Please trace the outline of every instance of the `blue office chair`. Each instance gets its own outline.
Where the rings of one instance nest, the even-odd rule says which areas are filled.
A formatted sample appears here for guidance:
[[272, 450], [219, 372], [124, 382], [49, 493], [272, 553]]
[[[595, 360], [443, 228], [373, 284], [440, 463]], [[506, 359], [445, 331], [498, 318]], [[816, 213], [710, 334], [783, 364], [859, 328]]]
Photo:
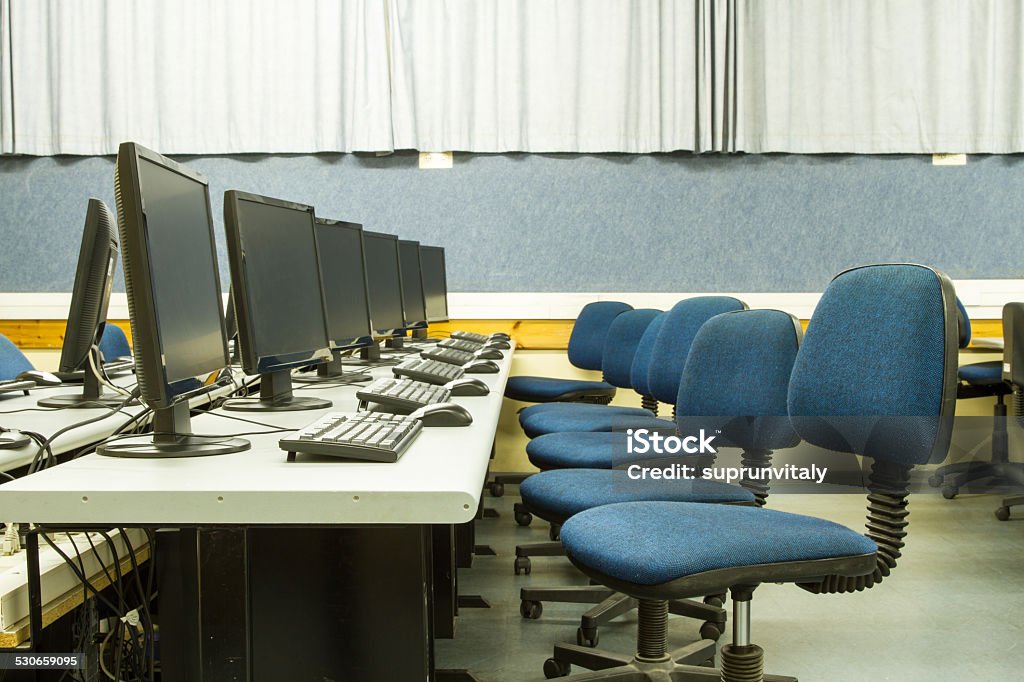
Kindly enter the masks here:
[[5, 336], [0, 333], [0, 380], [11, 380], [16, 378], [20, 374], [25, 371], [34, 369], [32, 364], [22, 352]]
[[[533, 376], [513, 376], [508, 379], [504, 396], [524, 402], [546, 403], [551, 402], [590, 402], [607, 405], [615, 395], [616, 387], [608, 382]], [[608, 331], [613, 321], [622, 313], [633, 309], [629, 304], [613, 301], [599, 301], [585, 305], [578, 316], [569, 339], [567, 352], [570, 363], [581, 369], [598, 371], [602, 369], [602, 354]]]
[[[1014, 417], [1018, 424], [1024, 427], [1024, 302], [1011, 302], [1004, 306], [1002, 314], [1004, 341], [1003, 378], [1011, 386], [1013, 395]], [[1024, 494], [1003, 498], [1001, 505], [995, 512], [997, 519], [1004, 521], [1009, 520], [1011, 507], [1024, 505]]]
[[[693, 338], [704, 322], [718, 314], [745, 309], [745, 304], [737, 299], [723, 296], [703, 296], [682, 300], [673, 307], [658, 333], [650, 359], [648, 380], [644, 387], [659, 401], [673, 404], [676, 398], [679, 379]], [[560, 405], [538, 405], [527, 408], [520, 413], [520, 423], [528, 437], [533, 438], [549, 433], [611, 431], [631, 427], [658, 428], [658, 424], [651, 421], [655, 414], [645, 410], [638, 412], [636, 408]]]
[[[787, 313], [770, 309], [725, 313], [704, 323], [693, 341], [678, 390], [677, 415], [680, 434], [698, 433], [702, 429], [721, 432], [716, 438], [719, 445], [742, 448], [744, 466], [760, 469], [769, 466], [773, 450], [795, 446], [798, 441], [787, 417], [787, 389], [802, 334], [799, 322]], [[698, 479], [690, 483], [670, 481], [632, 483], [626, 470], [620, 469], [567, 469], [546, 471], [529, 478], [521, 487], [522, 496], [537, 515], [558, 526], [577, 513], [600, 506], [627, 501], [664, 501], [764, 505], [769, 487], [758, 479], [743, 480], [743, 487]], [[597, 646], [599, 624], [636, 607], [636, 600], [602, 586], [558, 588], [522, 588], [520, 614], [527, 618], [540, 617], [543, 601], [600, 602], [599, 606], [584, 614], [577, 635], [578, 645]], [[669, 602], [670, 612], [704, 620], [701, 638], [717, 640], [724, 628], [725, 614], [718, 596], [707, 599], [705, 604], [684, 600]], [[616, 453], [616, 466], [623, 467], [631, 460], [624, 447]], [[564, 661], [586, 666], [585, 655]], [[700, 466], [699, 457], [683, 457], [694, 466]]]
[[[1024, 464], [1009, 461], [1009, 450], [1006, 397], [1011, 394], [1011, 385], [1004, 380], [1002, 359], [964, 365], [958, 369], [959, 382], [957, 393], [957, 399], [995, 398], [996, 402], [993, 410], [993, 427], [991, 443], [991, 458], [987, 461], [974, 460], [949, 464], [938, 468], [929, 479], [929, 484], [935, 487], [941, 487], [943, 496], [947, 499], [952, 499], [958, 495], [960, 488], [974, 482], [988, 480], [991, 485], [1020, 485], [1024, 480]], [[959, 348], [966, 348], [971, 340], [971, 325], [965, 306], [956, 298], [959, 330]]]
[[128, 342], [125, 332], [118, 326], [108, 322], [104, 325], [104, 329], [100, 340], [99, 349], [103, 357], [104, 362], [109, 362], [117, 358], [130, 357], [132, 354], [132, 349]]
[[[794, 428], [804, 440], [827, 451], [858, 454], [873, 460], [869, 481], [867, 535], [819, 518], [750, 507], [653, 501], [611, 504], [578, 513], [563, 524], [562, 541], [572, 562], [594, 581], [630, 595], [639, 601], [638, 653], [622, 665], [623, 657], [589, 652], [594, 665], [619, 666], [581, 676], [579, 680], [742, 681], [792, 678], [763, 678], [763, 651], [750, 641], [750, 604], [754, 590], [763, 582], [794, 583], [813, 593], [847, 593], [870, 588], [890, 574], [900, 555], [907, 526], [908, 483], [912, 467], [944, 458], [949, 445], [956, 390], [957, 329], [953, 286], [943, 274], [919, 265], [877, 265], [845, 271], [834, 279], [820, 300], [800, 348], [790, 380], [788, 406]], [[733, 603], [733, 642], [722, 648], [720, 671], [681, 663], [706, 660], [709, 642], [700, 642], [669, 653], [666, 638], [669, 600], [722, 592], [729, 589]], [[558, 645], [544, 668], [548, 678], [569, 674]]]

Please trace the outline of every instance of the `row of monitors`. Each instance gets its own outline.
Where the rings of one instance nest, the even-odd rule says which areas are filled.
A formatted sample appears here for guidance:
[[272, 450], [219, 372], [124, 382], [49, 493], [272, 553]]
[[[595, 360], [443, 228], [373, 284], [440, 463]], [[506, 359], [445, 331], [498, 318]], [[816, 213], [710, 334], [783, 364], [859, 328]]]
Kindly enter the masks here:
[[[234, 190], [225, 193], [224, 211], [232, 289], [228, 325], [236, 321], [243, 369], [250, 374], [272, 374], [331, 360], [338, 352], [375, 344], [374, 337], [398, 335], [448, 318], [444, 249], [365, 230], [358, 224], [317, 218], [312, 207]], [[202, 174], [134, 143], [123, 143], [119, 149], [114, 180], [118, 221], [138, 377], [143, 399], [153, 408], [167, 408], [204, 387], [209, 375], [229, 365], [226, 324], [223, 310], [208, 184]], [[99, 200], [92, 200], [89, 207], [61, 364], [63, 372], [80, 368], [105, 316], [118, 248], [109, 212]]]

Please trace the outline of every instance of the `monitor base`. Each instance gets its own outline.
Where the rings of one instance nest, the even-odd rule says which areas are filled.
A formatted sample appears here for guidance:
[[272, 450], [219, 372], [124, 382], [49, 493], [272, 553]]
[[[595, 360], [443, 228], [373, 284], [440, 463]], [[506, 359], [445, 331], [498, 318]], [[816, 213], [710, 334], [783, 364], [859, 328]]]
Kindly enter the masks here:
[[126, 439], [101, 445], [96, 450], [98, 454], [110, 457], [135, 458], [175, 458], [209, 456], [242, 452], [250, 449], [251, 444], [247, 439], [211, 436], [177, 435], [158, 442], [154, 437], [142, 435], [135, 439]]
[[17, 431], [4, 431], [0, 433], [0, 449], [17, 449], [27, 445], [32, 441], [29, 437]]
[[329, 408], [334, 404], [330, 401], [318, 398], [289, 396], [270, 399], [262, 399], [247, 401], [240, 398], [233, 402], [229, 401], [222, 408], [228, 411], [251, 412], [297, 411], [306, 410], [316, 410]]
[[324, 376], [313, 373], [298, 373], [292, 376], [293, 383], [310, 384], [315, 384], [322, 383], [342, 385], [361, 383], [367, 383], [373, 380], [373, 376], [365, 372], [356, 372], [337, 375], [330, 375]]
[[138, 405], [138, 401], [134, 399], [127, 402], [124, 396], [115, 397], [110, 395], [90, 398], [82, 394], [64, 394], [40, 399], [36, 404], [42, 407], [59, 408], [100, 408], [105, 407], [112, 408], [122, 406]]

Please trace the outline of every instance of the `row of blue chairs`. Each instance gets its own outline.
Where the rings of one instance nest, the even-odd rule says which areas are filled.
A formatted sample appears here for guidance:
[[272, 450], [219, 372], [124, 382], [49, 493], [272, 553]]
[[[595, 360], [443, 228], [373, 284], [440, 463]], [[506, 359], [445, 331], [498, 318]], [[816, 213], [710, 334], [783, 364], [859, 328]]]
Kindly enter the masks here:
[[[763, 674], [763, 652], [750, 639], [752, 593], [763, 582], [793, 583], [813, 593], [843, 593], [864, 590], [886, 578], [895, 566], [906, 536], [908, 483], [913, 466], [943, 460], [949, 445], [957, 384], [958, 323], [955, 293], [947, 277], [929, 268], [915, 265], [877, 265], [852, 269], [837, 276], [825, 291], [803, 338], [797, 320], [778, 310], [746, 310], [742, 302], [728, 297], [700, 297], [679, 302], [670, 311], [632, 310], [624, 304], [601, 303], [604, 329], [593, 323], [598, 341], [572, 338], [576, 346], [591, 344], [584, 356], [592, 363], [599, 341], [604, 382], [570, 387], [577, 393], [601, 388], [601, 400], [555, 404], [557, 381], [518, 376], [508, 382], [518, 400], [541, 397], [529, 389], [544, 385], [544, 399], [520, 412], [531, 462], [543, 470], [523, 481], [517, 519], [521, 524], [536, 515], [551, 522], [559, 548], [596, 586], [583, 589], [612, 601], [617, 614], [634, 606], [640, 610], [637, 649], [632, 657], [595, 651], [596, 638], [582, 626], [576, 644], [559, 644], [543, 669], [548, 678], [568, 675], [572, 664], [598, 669], [579, 680], [792, 680]], [[870, 459], [867, 534], [822, 519], [764, 509], [768, 489], [752, 478], [740, 486], [711, 481], [629, 482], [624, 471], [626, 428], [647, 428], [689, 434], [700, 428], [717, 433], [716, 444], [741, 449], [747, 468], [768, 467], [773, 451], [804, 441], [830, 452], [859, 455]], [[666, 621], [670, 612], [706, 619], [698, 642], [670, 652]], [[713, 617], [728, 591], [732, 598], [732, 642], [720, 650], [720, 671], [709, 668], [725, 616]], [[610, 406], [611, 388], [633, 388], [645, 398], [641, 409]], [[674, 405], [673, 421], [657, 417], [656, 406], [661, 402]], [[524, 600], [523, 616], [536, 616], [535, 600]], [[527, 568], [528, 550], [516, 558], [519, 571]], [[707, 466], [708, 460], [696, 454], [693, 466]]]

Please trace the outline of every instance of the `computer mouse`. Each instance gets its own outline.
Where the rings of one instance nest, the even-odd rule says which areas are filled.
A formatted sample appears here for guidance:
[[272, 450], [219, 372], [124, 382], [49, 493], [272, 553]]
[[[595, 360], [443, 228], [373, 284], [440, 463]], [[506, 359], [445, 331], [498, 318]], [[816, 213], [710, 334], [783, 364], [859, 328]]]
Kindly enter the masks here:
[[55, 386], [63, 384], [61, 379], [52, 373], [38, 370], [28, 370], [21, 373], [17, 376], [17, 380], [27, 380], [35, 382], [39, 386]]
[[487, 359], [482, 359], [471, 362], [463, 366], [464, 373], [499, 373], [499, 366], [491, 360]]
[[511, 339], [510, 335], [506, 333], [502, 333], [494, 333], [490, 335], [490, 339], [497, 340], [510, 341]]
[[452, 380], [445, 385], [451, 392], [451, 396], [485, 396], [489, 394], [490, 390], [486, 383], [479, 379], [470, 377], [463, 377], [463, 378]]
[[485, 344], [485, 348], [506, 350], [511, 348], [510, 341], [499, 339], [489, 341]]
[[31, 441], [29, 437], [18, 431], [5, 429], [0, 429], [0, 449], [14, 449], [29, 445]]
[[498, 360], [503, 359], [504, 355], [500, 350], [485, 348], [475, 352], [474, 355], [480, 359], [493, 360]]
[[474, 422], [471, 413], [463, 406], [453, 403], [434, 403], [423, 406], [412, 412], [409, 416], [420, 419], [424, 427], [466, 426]]

